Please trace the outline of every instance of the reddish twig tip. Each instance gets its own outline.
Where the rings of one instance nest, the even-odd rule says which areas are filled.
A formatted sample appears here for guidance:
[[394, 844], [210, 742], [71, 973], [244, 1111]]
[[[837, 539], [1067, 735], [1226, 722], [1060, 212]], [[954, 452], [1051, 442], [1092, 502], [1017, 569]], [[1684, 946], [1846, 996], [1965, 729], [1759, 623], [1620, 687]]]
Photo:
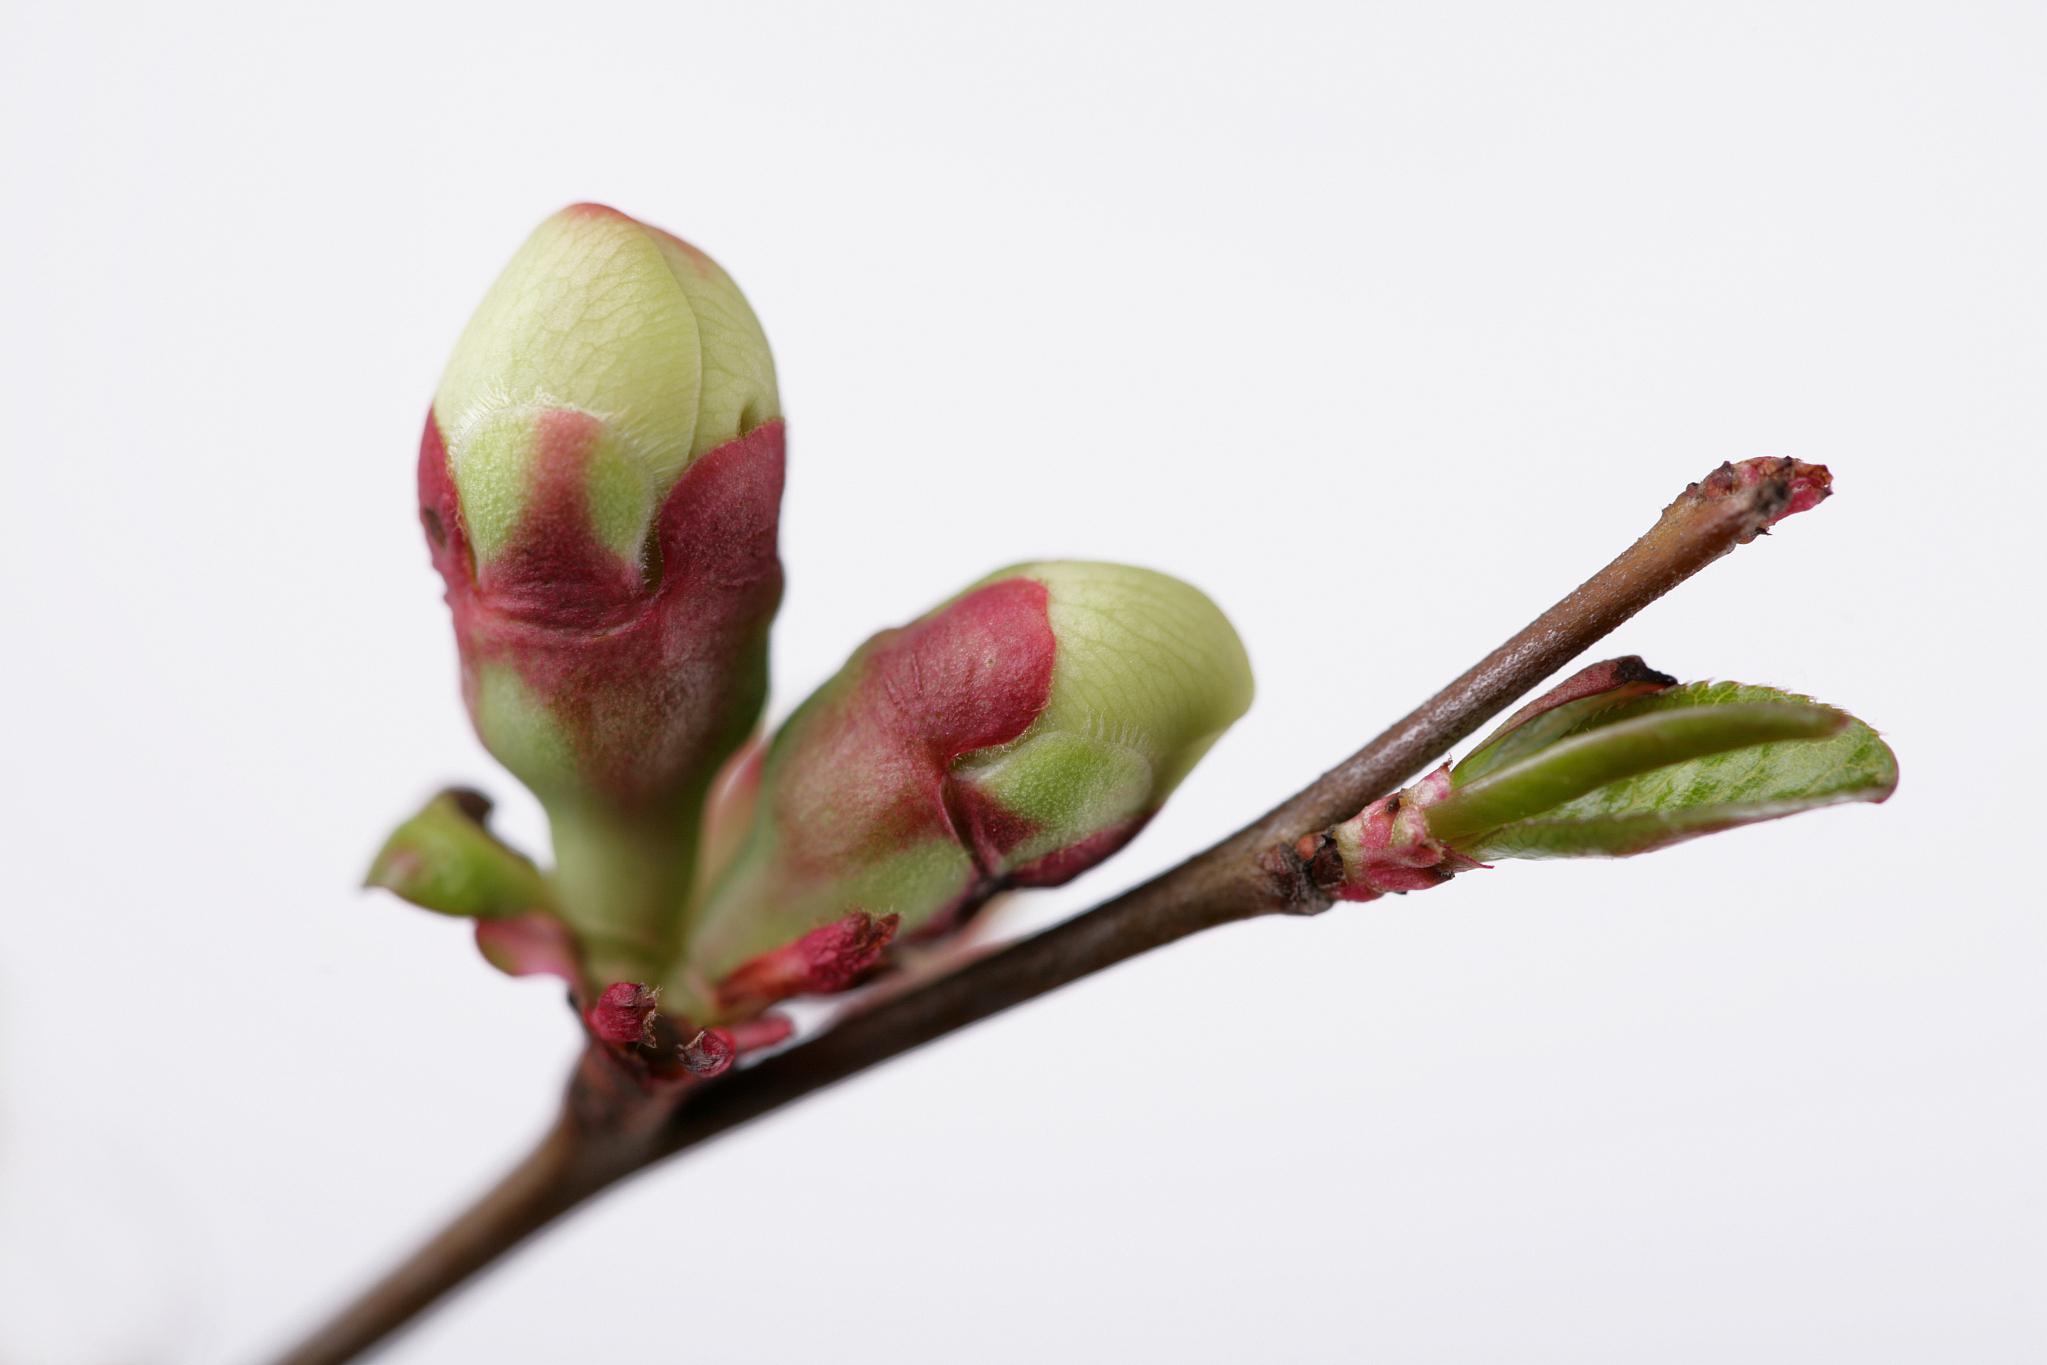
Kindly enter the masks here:
[[1753, 503], [1756, 522], [1739, 539], [1744, 544], [1790, 515], [1810, 510], [1832, 494], [1832, 476], [1827, 467], [1785, 458], [1759, 457], [1732, 464], [1723, 464], [1703, 481], [1687, 489], [1687, 495], [1713, 501], [1755, 489], [1759, 495]]

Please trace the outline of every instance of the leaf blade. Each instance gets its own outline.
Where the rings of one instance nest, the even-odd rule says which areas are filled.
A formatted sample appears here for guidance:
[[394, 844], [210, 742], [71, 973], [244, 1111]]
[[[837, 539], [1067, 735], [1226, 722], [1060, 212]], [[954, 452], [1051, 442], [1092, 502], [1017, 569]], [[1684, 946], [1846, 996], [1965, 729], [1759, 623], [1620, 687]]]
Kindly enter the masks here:
[[[1621, 777], [1569, 799], [1535, 817], [1508, 822], [1459, 850], [1480, 859], [1634, 855], [1709, 833], [1835, 804], [1885, 800], [1897, 786], [1896, 756], [1870, 726], [1841, 712], [1842, 721], [1836, 732], [1823, 738], [1775, 740], [1704, 755]], [[1615, 725], [1703, 708], [1789, 704], [1811, 706], [1811, 699], [1777, 689], [1733, 683], [1695, 683], [1623, 704], [1611, 713]]]

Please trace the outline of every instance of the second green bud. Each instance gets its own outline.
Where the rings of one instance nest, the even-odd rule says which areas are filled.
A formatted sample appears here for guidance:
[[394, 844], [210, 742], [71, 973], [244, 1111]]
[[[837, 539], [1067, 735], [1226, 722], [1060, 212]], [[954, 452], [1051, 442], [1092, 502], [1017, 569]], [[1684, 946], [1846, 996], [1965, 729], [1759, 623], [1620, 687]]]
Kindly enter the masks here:
[[891, 936], [939, 932], [1005, 886], [1059, 884], [1098, 863], [1132, 838], [1252, 698], [1252, 677], [1241, 641], [1216, 605], [1186, 583], [1149, 570], [1103, 563], [1053, 562], [1020, 565], [990, 576], [908, 626], [879, 633], [793, 715], [769, 747], [748, 835], [730, 867], [691, 918], [684, 957], [663, 1004], [700, 1022], [744, 1014], [786, 995], [838, 988], [874, 959]]

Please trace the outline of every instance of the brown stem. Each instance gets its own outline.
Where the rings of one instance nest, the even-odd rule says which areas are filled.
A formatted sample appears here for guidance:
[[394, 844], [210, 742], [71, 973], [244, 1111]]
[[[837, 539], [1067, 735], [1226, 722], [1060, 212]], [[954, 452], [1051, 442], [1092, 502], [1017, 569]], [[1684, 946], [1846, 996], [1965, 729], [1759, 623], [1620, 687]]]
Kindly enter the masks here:
[[491, 1191], [365, 1293], [359, 1301], [279, 1359], [285, 1365], [333, 1365], [353, 1359], [544, 1225], [631, 1168], [623, 1168], [602, 1180], [588, 1167], [585, 1137], [564, 1115], [530, 1154]]
[[473, 1205], [369, 1289], [360, 1298], [280, 1358], [279, 1365], [339, 1365], [363, 1354], [549, 1222], [654, 1160], [655, 1141], [673, 1100], [649, 1094], [623, 1072], [607, 1051], [593, 1043], [572, 1078], [560, 1115], [537, 1146]]
[[1328, 906], [1292, 850], [1295, 839], [1348, 817], [1451, 748], [1529, 689], [1686, 578], [1826, 492], [1826, 472], [1785, 460], [1725, 465], [1680, 495], [1641, 539], [1491, 654], [1303, 791], [1208, 850], [1091, 911], [840, 1022], [813, 1040], [693, 1091], [677, 1106], [620, 1087], [598, 1052], [578, 1072], [564, 1120], [505, 1182], [284, 1361], [286, 1365], [333, 1365], [367, 1349], [543, 1225], [617, 1179], [927, 1042], [1154, 948], [1211, 927], [1268, 913], [1314, 914]]

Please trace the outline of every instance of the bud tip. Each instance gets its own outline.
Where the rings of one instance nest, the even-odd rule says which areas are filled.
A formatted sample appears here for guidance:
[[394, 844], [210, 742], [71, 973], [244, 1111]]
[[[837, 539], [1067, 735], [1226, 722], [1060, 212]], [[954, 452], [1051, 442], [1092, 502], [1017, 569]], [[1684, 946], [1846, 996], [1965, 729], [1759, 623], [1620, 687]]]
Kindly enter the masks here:
[[1695, 488], [1709, 500], [1755, 490], [1758, 498], [1757, 519], [1749, 535], [1761, 534], [1786, 517], [1812, 509], [1832, 494], [1832, 477], [1828, 467], [1787, 458], [1759, 457], [1722, 465]]

